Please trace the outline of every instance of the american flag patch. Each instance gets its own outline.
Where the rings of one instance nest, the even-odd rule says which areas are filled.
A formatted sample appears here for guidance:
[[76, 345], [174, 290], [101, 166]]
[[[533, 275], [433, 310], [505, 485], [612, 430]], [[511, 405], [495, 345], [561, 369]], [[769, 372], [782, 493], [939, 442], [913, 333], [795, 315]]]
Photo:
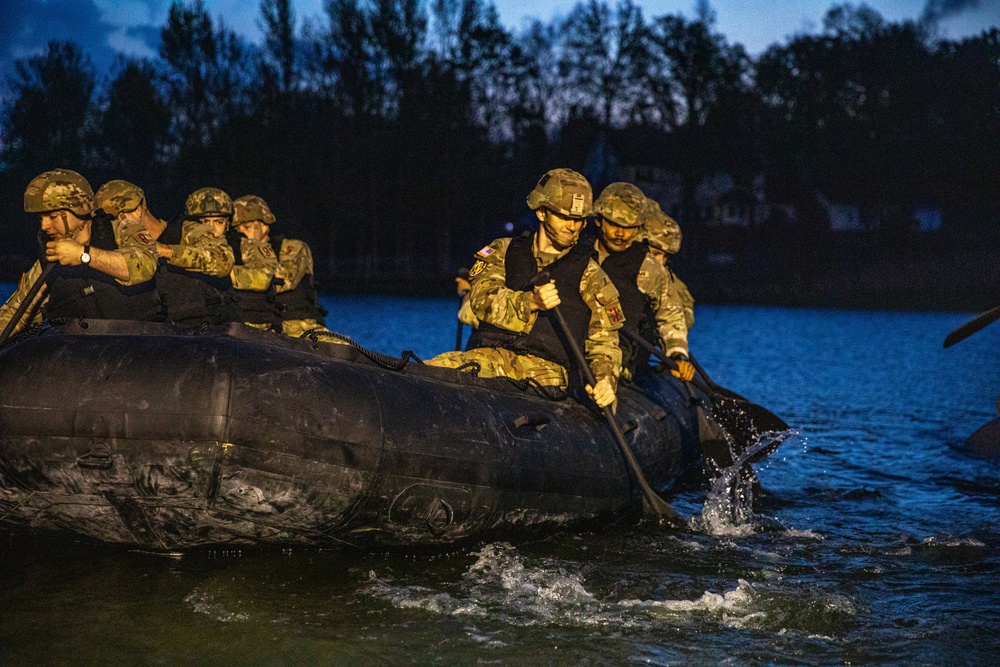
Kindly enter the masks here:
[[476, 254], [484, 258], [485, 258], [494, 253], [495, 251], [492, 247], [486, 246], [479, 250]]

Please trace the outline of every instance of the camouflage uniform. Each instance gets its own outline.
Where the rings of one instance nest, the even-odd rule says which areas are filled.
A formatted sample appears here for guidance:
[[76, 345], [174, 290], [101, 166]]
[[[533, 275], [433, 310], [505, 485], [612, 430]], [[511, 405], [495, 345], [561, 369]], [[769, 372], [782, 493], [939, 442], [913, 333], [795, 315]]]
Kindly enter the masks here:
[[[245, 237], [240, 240], [241, 245], [242, 265], [238, 264], [234, 266], [231, 272], [231, 277], [234, 287], [237, 291], [264, 292], [271, 288], [273, 280], [278, 269], [278, 260], [270, 244], [265, 242], [253, 241]], [[272, 325], [265, 323], [245, 322], [251, 326], [265, 330], [272, 330]]]
[[216, 236], [211, 228], [195, 220], [186, 220], [182, 221], [181, 243], [169, 246], [172, 253], [167, 263], [187, 270], [220, 278], [228, 276], [233, 269], [235, 260], [233, 250], [223, 237]]
[[[88, 217], [94, 212], [93, 195], [89, 185], [83, 177], [73, 171], [58, 169], [41, 175], [32, 180], [25, 193], [25, 212], [38, 213], [64, 209], [72, 212], [79, 217]], [[150, 281], [156, 270], [156, 256], [155, 243], [144, 226], [126, 221], [116, 220], [111, 223], [114, 239], [118, 247], [114, 252], [124, 258], [128, 273], [126, 280], [114, 278], [115, 282], [130, 287]], [[7, 325], [42, 272], [41, 263], [37, 261], [22, 277], [17, 290], [0, 309], [0, 331]], [[34, 300], [12, 332], [16, 333], [28, 326], [42, 322], [42, 308], [48, 301], [47, 285], [43, 285]]]
[[[473, 312], [479, 320], [512, 332], [529, 333], [542, 311], [531, 311], [531, 291], [517, 291], [507, 288], [504, 261], [511, 238], [502, 238], [494, 241], [476, 255], [477, 262], [470, 274], [472, 285], [470, 301]], [[580, 281], [580, 294], [592, 311], [584, 352], [596, 380], [607, 378], [615, 388], [620, 373], [621, 357], [617, 331], [623, 323], [616, 289], [595, 261], [590, 260]], [[567, 369], [552, 361], [531, 355], [518, 355], [501, 348], [479, 348], [461, 352], [446, 352], [430, 360], [427, 364], [456, 368], [471, 361], [481, 363], [481, 377], [503, 376], [518, 379], [533, 378], [544, 386], [558, 386], [565, 390], [568, 380]], [[542, 253], [533, 245], [538, 271], [543, 269], [567, 253]]]
[[[276, 293], [281, 294], [295, 290], [306, 277], [313, 275], [314, 268], [312, 255], [309, 246], [303, 241], [292, 239], [283, 239], [281, 243], [278, 268], [276, 272]], [[324, 324], [313, 318], [305, 319], [288, 319], [282, 321], [282, 333], [292, 337], [301, 337], [304, 332], [312, 330], [328, 331]], [[325, 339], [331, 342], [343, 343], [336, 339]]]
[[[155, 244], [144, 226], [122, 221], [116, 221], [112, 223], [115, 239], [119, 246], [117, 253], [125, 257], [129, 275], [126, 280], [114, 279], [123, 286], [133, 286], [149, 281], [155, 272], [156, 263], [155, 254]], [[0, 309], [0, 331], [5, 327], [42, 271], [40, 263], [36, 261], [29, 271], [23, 274], [17, 290]], [[47, 301], [47, 289], [43, 286], [13, 332], [15, 333], [30, 325], [42, 322], [41, 308]]]
[[[641, 218], [642, 224], [640, 231], [640, 237], [646, 240], [651, 248], [656, 248], [670, 257], [679, 251], [682, 240], [682, 232], [676, 221], [662, 212], [658, 203], [652, 200], [647, 200], [647, 205]], [[687, 287], [669, 267], [665, 266], [669, 279], [668, 298], [671, 302], [671, 308], [683, 312], [685, 332], [684, 337], [686, 342], [688, 332], [694, 324], [694, 299]]]

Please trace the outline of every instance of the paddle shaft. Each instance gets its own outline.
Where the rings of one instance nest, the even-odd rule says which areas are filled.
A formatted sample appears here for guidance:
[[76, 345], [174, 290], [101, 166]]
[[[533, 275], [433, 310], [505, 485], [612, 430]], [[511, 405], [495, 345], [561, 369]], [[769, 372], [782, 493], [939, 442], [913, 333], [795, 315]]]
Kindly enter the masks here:
[[[635, 477], [644, 497], [644, 509], [658, 518], [676, 527], [687, 524], [682, 517], [661, 498], [649, 485], [644, 475], [624, 437], [615, 419], [610, 406], [604, 406], [602, 411], [619, 447]], [[597, 382], [575, 338], [571, 335], [570, 329], [557, 305], [551, 311], [576, 362], [580, 367], [586, 382], [592, 387], [596, 387]]]
[[975, 318], [948, 334], [942, 347], [947, 348], [961, 341], [979, 331], [1000, 318], [1000, 306], [979, 314]]
[[0, 344], [6, 342], [32, 303], [48, 276], [57, 264], [54, 262], [49, 262], [44, 265], [40, 274], [25, 296], [18, 308], [0, 335]]
[[[625, 329], [621, 329], [620, 333], [624, 334], [630, 341], [637, 343], [651, 354], [667, 364], [674, 364], [676, 361], [668, 357], [660, 350], [643, 337]], [[698, 371], [706, 380], [709, 386], [696, 380], [692, 380], [689, 382], [707, 394], [712, 395], [711, 387], [717, 386], [708, 377], [704, 372], [700, 365], [689, 355], [689, 359]]]

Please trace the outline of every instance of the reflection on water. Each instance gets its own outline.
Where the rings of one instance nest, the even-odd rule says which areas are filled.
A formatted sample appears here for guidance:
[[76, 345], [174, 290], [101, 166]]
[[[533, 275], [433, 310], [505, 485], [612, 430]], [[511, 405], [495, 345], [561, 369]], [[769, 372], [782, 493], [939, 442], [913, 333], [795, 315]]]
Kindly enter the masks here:
[[[758, 515], [749, 515], [732, 487], [742, 482], [723, 478], [714, 489], [687, 489], [670, 500], [694, 528], [685, 534], [627, 524], [594, 534], [562, 534], [527, 544], [494, 543], [432, 557], [327, 551], [217, 549], [173, 559], [37, 538], [7, 537], [0, 543], [0, 662], [7, 664], [70, 663], [131, 664], [219, 663], [224, 664], [620, 664], [633, 661], [654, 664], [992, 664], [1000, 644], [1000, 464], [966, 458], [952, 447], [993, 416], [999, 387], [1000, 324], [944, 351], [940, 342], [969, 314], [881, 313], [700, 306], [691, 346], [716, 381], [775, 411], [798, 433], [757, 469], [763, 491]], [[337, 297], [325, 299], [331, 327], [385, 353], [411, 349], [424, 358], [455, 345], [454, 300]]]

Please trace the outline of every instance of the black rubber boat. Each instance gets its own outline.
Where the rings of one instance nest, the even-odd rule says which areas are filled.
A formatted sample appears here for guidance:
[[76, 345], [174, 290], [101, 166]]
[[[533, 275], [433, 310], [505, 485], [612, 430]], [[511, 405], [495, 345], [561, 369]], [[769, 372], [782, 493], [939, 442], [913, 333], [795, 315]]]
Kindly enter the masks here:
[[[565, 525], [597, 526], [638, 514], [642, 496], [601, 414], [570, 399], [552, 400], [503, 379], [489, 379], [360, 351], [354, 347], [295, 340], [237, 325], [202, 331], [149, 323], [79, 320], [24, 336], [0, 350], [0, 524], [37, 531], [60, 532], [151, 550], [175, 550], [219, 544], [330, 545], [414, 548], [546, 531]], [[621, 389], [617, 417], [651, 487], [662, 490], [698, 461], [697, 415], [686, 387], [668, 375], [654, 382], [657, 404], [629, 386]]]

